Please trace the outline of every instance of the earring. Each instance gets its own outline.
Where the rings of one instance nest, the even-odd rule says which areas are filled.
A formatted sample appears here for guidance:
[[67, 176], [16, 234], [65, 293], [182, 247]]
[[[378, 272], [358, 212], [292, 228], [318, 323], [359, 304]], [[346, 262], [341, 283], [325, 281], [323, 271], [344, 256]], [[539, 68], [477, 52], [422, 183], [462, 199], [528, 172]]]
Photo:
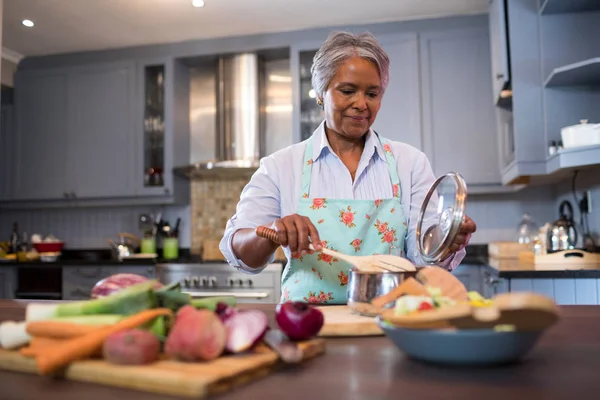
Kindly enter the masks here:
[[322, 98], [318, 98], [317, 101], [316, 101], [319, 106], [323, 106], [324, 103], [323, 102]]

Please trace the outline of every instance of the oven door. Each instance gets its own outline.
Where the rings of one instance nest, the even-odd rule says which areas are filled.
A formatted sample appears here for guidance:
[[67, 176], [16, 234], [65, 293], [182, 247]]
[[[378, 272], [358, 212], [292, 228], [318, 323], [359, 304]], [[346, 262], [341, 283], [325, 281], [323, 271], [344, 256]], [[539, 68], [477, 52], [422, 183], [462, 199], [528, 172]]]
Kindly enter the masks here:
[[195, 299], [219, 296], [230, 296], [235, 297], [238, 303], [254, 303], [277, 304], [279, 299], [276, 296], [275, 292], [271, 290], [260, 288], [262, 289], [250, 290], [204, 290], [182, 291]]

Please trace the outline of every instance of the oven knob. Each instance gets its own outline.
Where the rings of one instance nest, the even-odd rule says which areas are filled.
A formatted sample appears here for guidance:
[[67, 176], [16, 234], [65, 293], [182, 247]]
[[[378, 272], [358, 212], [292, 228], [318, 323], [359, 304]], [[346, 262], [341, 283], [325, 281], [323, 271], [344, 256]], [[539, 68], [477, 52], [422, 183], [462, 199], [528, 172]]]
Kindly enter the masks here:
[[183, 280], [183, 283], [185, 287], [189, 287], [190, 285], [190, 279], [189, 277], [185, 277]]
[[235, 283], [234, 279], [232, 278], [231, 277], [228, 281], [229, 286], [233, 287]]
[[208, 285], [208, 278], [206, 277], [202, 277], [200, 278], [201, 286], [203, 286], [204, 287]]
[[217, 278], [213, 276], [211, 276], [207, 278], [207, 284], [211, 287], [216, 287], [218, 283]]
[[193, 277], [192, 279], [192, 283], [194, 287], [199, 287], [200, 283], [200, 279], [197, 277]]
[[241, 279], [237, 279], [237, 282], [238, 286], [242, 287], [244, 284], [243, 280]]
[[247, 281], [247, 285], [251, 287], [252, 285], [253, 287], [253, 283], [252, 279], [248, 279]]

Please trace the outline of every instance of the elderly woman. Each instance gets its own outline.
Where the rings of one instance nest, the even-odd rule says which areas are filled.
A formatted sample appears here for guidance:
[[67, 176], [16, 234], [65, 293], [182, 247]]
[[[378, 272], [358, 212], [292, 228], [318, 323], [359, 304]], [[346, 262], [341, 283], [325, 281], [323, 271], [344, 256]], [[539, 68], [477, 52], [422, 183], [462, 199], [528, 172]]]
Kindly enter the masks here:
[[[314, 57], [312, 69], [312, 86], [317, 94], [316, 101], [324, 109], [325, 119], [309, 139], [281, 150], [261, 160], [260, 166], [243, 191], [235, 215], [229, 220], [220, 248], [230, 265], [249, 273], [258, 273], [272, 260], [278, 245], [255, 234], [256, 227], [267, 226], [276, 231], [289, 261], [283, 273], [281, 301], [302, 300], [314, 303], [345, 304], [349, 266], [320, 252], [322, 246], [353, 255], [391, 254], [404, 256], [416, 264], [424, 264], [418, 253], [415, 232], [421, 205], [428, 190], [435, 180], [430, 164], [424, 153], [407, 144], [385, 139], [370, 128], [377, 117], [389, 78], [389, 58], [372, 34], [355, 35], [345, 32], [337, 32], [330, 35]], [[451, 270], [462, 260], [471, 235], [476, 229], [476, 224], [467, 216], [452, 246], [453, 252], [441, 265]], [[311, 242], [316, 251], [309, 248]]]

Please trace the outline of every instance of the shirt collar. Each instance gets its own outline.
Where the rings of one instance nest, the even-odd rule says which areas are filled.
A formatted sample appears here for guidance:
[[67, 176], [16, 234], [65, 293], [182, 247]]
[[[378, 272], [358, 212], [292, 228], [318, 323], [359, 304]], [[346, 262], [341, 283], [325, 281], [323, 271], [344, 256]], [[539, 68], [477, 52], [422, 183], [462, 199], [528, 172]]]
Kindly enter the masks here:
[[[330, 146], [326, 133], [325, 126], [325, 121], [323, 121], [314, 133], [313, 156], [313, 162], [317, 161], [322, 155], [329, 153], [333, 154], [334, 153]], [[363, 152], [365, 156], [369, 159], [376, 155], [381, 159], [385, 161], [385, 156], [382, 144], [373, 130], [369, 129]]]

